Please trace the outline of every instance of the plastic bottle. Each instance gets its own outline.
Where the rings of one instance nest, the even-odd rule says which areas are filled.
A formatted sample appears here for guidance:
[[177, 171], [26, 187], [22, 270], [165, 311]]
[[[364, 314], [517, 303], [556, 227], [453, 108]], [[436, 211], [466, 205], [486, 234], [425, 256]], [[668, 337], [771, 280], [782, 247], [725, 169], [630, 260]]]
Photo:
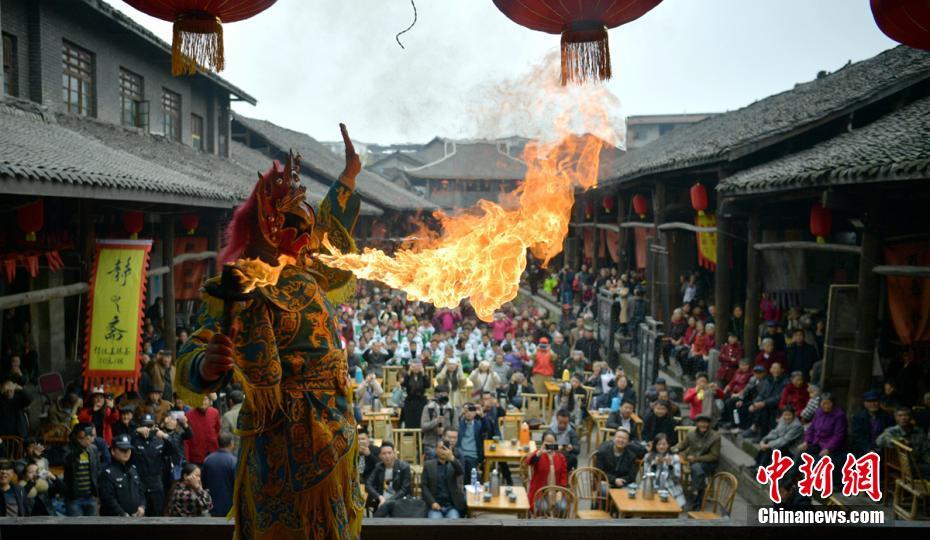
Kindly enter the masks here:
[[519, 441], [521, 445], [528, 445], [530, 441], [530, 431], [529, 426], [525, 421], [521, 424], [519, 436]]
[[611, 401], [611, 403], [610, 408], [611, 412], [615, 412], [619, 410], [620, 404], [620, 398], [618, 397], [613, 397]]
[[570, 382], [571, 379], [569, 370], [568, 369], [564, 369], [562, 375], [562, 382]]
[[473, 500], [479, 500], [476, 498], [480, 497], [479, 491], [478, 474], [476, 468], [472, 468], [471, 473], [471, 480], [472, 494]]
[[499, 478], [497, 467], [491, 472], [490, 483], [490, 493], [494, 494], [498, 492], [500, 487]]
[[361, 386], [364, 381], [364, 376], [360, 367], [356, 367], [355, 374], [355, 379], [357, 386]]

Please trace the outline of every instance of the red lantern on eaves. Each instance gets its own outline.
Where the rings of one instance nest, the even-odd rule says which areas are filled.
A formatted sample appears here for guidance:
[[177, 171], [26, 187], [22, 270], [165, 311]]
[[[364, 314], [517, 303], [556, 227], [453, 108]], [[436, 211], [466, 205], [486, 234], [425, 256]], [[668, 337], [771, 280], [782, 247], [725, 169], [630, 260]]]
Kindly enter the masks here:
[[821, 203], [816, 203], [811, 207], [810, 216], [810, 233], [816, 237], [817, 243], [825, 243], [825, 238], [831, 234], [832, 230], [832, 210], [824, 207]]
[[613, 211], [615, 204], [615, 200], [613, 196], [609, 195], [603, 198], [602, 203], [605, 213], [609, 213]]
[[36, 233], [42, 229], [44, 222], [44, 201], [40, 199], [25, 205], [17, 209], [17, 222], [20, 228], [25, 233], [25, 240], [28, 242], [36, 242]]
[[708, 205], [708, 196], [706, 188], [699, 182], [693, 185], [690, 190], [690, 198], [693, 209], [697, 211], [699, 216], [704, 216]]
[[172, 75], [191, 74], [204, 67], [218, 72], [224, 69], [223, 29], [221, 24], [234, 22], [249, 18], [269, 8], [277, 0], [125, 0], [127, 4], [149, 15], [173, 23]]
[[569, 81], [582, 83], [593, 80], [608, 80], [611, 76], [611, 70], [607, 30], [630, 22], [642, 16], [659, 4], [662, 0], [619, 0], [605, 1], [583, 0], [570, 1], [558, 0], [493, 0], [498, 9], [514, 22], [527, 28], [552, 34], [561, 34], [562, 85]]
[[122, 215], [122, 220], [124, 228], [133, 240], [138, 239], [138, 235], [142, 230], [144, 226], [144, 215], [142, 211], [125, 211]]
[[640, 219], [645, 219], [647, 213], [648, 207], [647, 209], [648, 203], [646, 197], [640, 194], [635, 194], [632, 199], [633, 209], [636, 214], [639, 215]]
[[586, 219], [592, 219], [594, 215], [595, 210], [595, 206], [593, 201], [589, 200], [585, 203], [584, 211]]
[[893, 40], [914, 48], [930, 50], [930, 3], [925, 0], [871, 0], [871, 8], [875, 22], [881, 31]]
[[199, 215], [191, 213], [182, 215], [181, 219], [181, 223], [186, 232], [189, 236], [194, 234], [199, 225]]

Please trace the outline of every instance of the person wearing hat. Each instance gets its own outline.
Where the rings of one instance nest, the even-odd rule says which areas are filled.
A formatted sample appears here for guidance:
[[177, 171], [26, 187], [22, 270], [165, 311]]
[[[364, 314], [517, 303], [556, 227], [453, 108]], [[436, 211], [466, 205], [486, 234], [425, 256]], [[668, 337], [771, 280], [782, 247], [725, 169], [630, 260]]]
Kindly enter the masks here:
[[162, 398], [164, 397], [161, 389], [153, 386], [148, 391], [146, 395], [146, 400], [144, 404], [138, 408], [138, 415], [144, 415], [149, 414], [153, 416], [157, 424], [160, 423], [172, 408], [172, 403]]
[[863, 395], [863, 407], [853, 416], [851, 429], [850, 448], [855, 456], [860, 457], [871, 451], [882, 453], [877, 443], [877, 438], [889, 427], [895, 422], [890, 414], [880, 407], [880, 395], [878, 391], [870, 390]]
[[586, 322], [584, 326], [584, 330], [581, 336], [574, 345], [573, 349], [582, 351], [587, 362], [586, 371], [592, 364], [601, 360], [600, 351], [600, 346], [594, 334], [594, 325], [590, 322]]
[[145, 499], [142, 481], [136, 468], [131, 462], [133, 445], [130, 434], [123, 433], [114, 437], [111, 450], [112, 461], [100, 474], [98, 481], [100, 497], [100, 516], [141, 517], [145, 515]]
[[545, 337], [541, 337], [538, 342], [537, 350], [532, 362], [531, 378], [534, 388], [545, 389], [545, 382], [555, 376], [555, 364], [553, 356], [549, 346], [549, 339]]
[[122, 434], [126, 434], [132, 437], [137, 427], [138, 427], [134, 421], [136, 407], [124, 404], [119, 407], [118, 410], [120, 417], [119, 421], [112, 426], [112, 433], [114, 438]]
[[150, 413], [144, 413], [141, 418], [140, 425], [132, 439], [133, 450], [131, 458], [141, 480], [145, 496], [145, 507], [148, 516], [161, 516], [164, 510], [165, 500], [163, 481], [166, 463], [175, 457], [175, 447], [168, 442], [169, 434], [157, 427], [155, 417]]
[[701, 503], [708, 478], [712, 477], [718, 466], [720, 457], [721, 439], [720, 434], [711, 429], [711, 416], [701, 413], [695, 420], [696, 428], [688, 433], [684, 439], [672, 450], [677, 452], [683, 463], [687, 463], [690, 467], [690, 481], [691, 507], [696, 508]]
[[67, 516], [97, 516], [97, 500], [100, 460], [94, 442], [94, 429], [92, 424], [86, 423], [77, 423], [72, 430], [68, 451], [64, 464], [64, 496]]
[[449, 389], [450, 404], [458, 410], [465, 402], [467, 397], [459, 390], [465, 385], [466, 381], [463, 369], [458, 357], [451, 353], [451, 347], [447, 347], [447, 352], [444, 363], [436, 377], [438, 383], [447, 385]]

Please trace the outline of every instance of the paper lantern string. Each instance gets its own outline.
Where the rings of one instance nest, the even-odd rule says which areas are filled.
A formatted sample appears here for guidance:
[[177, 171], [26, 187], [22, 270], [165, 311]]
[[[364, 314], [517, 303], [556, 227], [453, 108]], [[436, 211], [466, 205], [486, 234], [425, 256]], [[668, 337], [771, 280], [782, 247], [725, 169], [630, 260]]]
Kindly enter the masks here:
[[399, 38], [401, 35], [411, 30], [415, 25], [417, 21], [417, 11], [416, 6], [414, 0], [411, 0], [411, 4], [413, 8], [414, 16], [413, 21], [410, 26], [396, 35], [395, 38], [401, 48], [405, 49], [404, 45], [401, 42]]

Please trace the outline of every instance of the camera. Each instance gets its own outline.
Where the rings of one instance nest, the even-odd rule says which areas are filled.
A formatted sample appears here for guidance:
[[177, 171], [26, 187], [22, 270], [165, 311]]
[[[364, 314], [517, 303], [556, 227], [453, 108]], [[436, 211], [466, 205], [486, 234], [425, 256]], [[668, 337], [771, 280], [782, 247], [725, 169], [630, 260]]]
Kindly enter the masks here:
[[544, 445], [545, 450], [550, 451], [557, 451], [558, 449], [558, 444], [553, 443], [549, 443]]
[[476, 405], [472, 404], [468, 404], [467, 406], [466, 404], [466, 410], [470, 412], [477, 412], [478, 409]]

